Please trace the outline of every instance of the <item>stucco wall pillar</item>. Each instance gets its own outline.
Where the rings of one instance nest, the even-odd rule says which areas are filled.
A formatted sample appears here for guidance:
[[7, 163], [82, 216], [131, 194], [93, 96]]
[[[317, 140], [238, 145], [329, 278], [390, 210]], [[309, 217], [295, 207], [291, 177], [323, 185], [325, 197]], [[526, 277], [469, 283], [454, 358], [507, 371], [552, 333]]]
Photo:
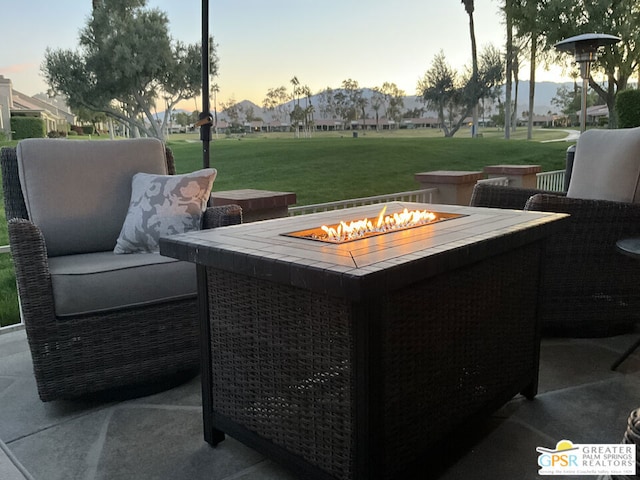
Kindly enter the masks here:
[[537, 188], [537, 173], [540, 173], [542, 169], [540, 165], [494, 165], [484, 167], [484, 172], [488, 178], [505, 177], [509, 178], [509, 186], [521, 188]]
[[11, 139], [10, 115], [10, 111], [13, 104], [12, 93], [12, 84], [11, 80], [0, 75], [0, 129], [5, 135], [7, 139]]
[[434, 203], [465, 205], [469, 205], [473, 189], [477, 181], [483, 178], [483, 173], [475, 171], [430, 171], [430, 172], [415, 173], [415, 178], [420, 184], [422, 189], [434, 188], [438, 188], [438, 193], [434, 198]]

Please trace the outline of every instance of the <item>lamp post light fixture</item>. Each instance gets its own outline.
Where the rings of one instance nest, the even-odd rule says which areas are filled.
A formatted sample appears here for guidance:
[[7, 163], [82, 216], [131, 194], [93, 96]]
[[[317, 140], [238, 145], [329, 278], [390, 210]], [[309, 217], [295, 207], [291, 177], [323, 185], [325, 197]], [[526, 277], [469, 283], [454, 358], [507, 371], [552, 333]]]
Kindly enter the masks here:
[[597, 55], [599, 47], [615, 44], [621, 40], [619, 37], [606, 34], [589, 33], [575, 36], [562, 40], [555, 45], [556, 50], [573, 53], [576, 61], [580, 66], [580, 73], [583, 80], [581, 112], [581, 122], [580, 133], [584, 132], [586, 128], [587, 108], [587, 98], [588, 80], [590, 76], [591, 63], [597, 59]]

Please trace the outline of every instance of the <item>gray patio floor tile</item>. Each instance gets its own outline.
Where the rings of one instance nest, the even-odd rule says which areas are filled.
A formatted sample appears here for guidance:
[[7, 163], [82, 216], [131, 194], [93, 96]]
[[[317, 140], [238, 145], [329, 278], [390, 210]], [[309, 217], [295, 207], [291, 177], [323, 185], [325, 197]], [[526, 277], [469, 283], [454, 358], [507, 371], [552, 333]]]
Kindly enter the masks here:
[[[205, 443], [202, 437], [199, 376], [164, 392], [125, 401], [63, 401], [43, 403], [38, 398], [24, 331], [0, 335], [0, 438], [6, 443], [10, 453], [37, 480], [295, 480], [292, 474], [232, 438], [228, 438], [214, 449]], [[487, 421], [476, 426], [474, 433], [461, 430], [459, 450], [453, 459], [437, 459], [432, 471], [425, 471], [420, 478], [492, 480], [537, 479], [537, 446], [552, 447], [561, 439], [568, 439], [576, 443], [619, 443], [622, 437], [629, 411], [640, 406], [640, 352], [633, 355], [615, 372], [609, 370], [610, 365], [638, 336], [634, 334], [604, 339], [544, 339], [541, 353], [539, 395], [532, 401], [516, 396]], [[4, 469], [12, 466], [0, 457], [0, 480], [14, 480]]]

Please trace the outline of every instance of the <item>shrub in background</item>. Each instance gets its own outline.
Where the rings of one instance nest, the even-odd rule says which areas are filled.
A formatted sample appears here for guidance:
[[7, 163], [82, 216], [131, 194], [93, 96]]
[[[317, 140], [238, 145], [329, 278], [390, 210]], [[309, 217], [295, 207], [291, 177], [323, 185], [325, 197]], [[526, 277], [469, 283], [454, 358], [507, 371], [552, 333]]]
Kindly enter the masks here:
[[67, 132], [63, 131], [51, 131], [47, 133], [47, 137], [50, 138], [66, 138], [67, 136]]
[[19, 117], [15, 116], [10, 119], [11, 130], [13, 131], [13, 140], [19, 140], [27, 138], [44, 138], [46, 135], [45, 123], [43, 119], [32, 117]]
[[618, 126], [621, 128], [630, 128], [640, 126], [640, 90], [634, 89], [628, 89], [620, 92], [616, 95], [615, 106], [619, 121]]

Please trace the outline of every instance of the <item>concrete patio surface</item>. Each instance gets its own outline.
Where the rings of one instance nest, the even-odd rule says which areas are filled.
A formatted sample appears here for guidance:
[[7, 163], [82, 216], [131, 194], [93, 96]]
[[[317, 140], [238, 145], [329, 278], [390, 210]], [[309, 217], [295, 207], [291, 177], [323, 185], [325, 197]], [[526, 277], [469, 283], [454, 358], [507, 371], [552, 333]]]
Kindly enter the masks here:
[[[294, 476], [258, 453], [229, 437], [216, 448], [211, 448], [202, 438], [199, 377], [166, 391], [129, 400], [95, 398], [91, 400], [42, 403], [38, 398], [25, 334], [22, 329], [0, 334], [0, 480], [73, 480], [294, 480]], [[614, 373], [609, 366], [640, 334], [633, 334], [601, 339], [544, 339], [542, 344], [539, 394], [532, 402], [517, 396], [473, 431], [461, 428], [459, 447], [419, 477], [426, 479], [522, 480], [539, 478], [536, 447], [554, 448], [559, 439], [567, 439], [575, 443], [620, 443], [629, 413], [640, 405], [640, 352], [627, 360]]]

